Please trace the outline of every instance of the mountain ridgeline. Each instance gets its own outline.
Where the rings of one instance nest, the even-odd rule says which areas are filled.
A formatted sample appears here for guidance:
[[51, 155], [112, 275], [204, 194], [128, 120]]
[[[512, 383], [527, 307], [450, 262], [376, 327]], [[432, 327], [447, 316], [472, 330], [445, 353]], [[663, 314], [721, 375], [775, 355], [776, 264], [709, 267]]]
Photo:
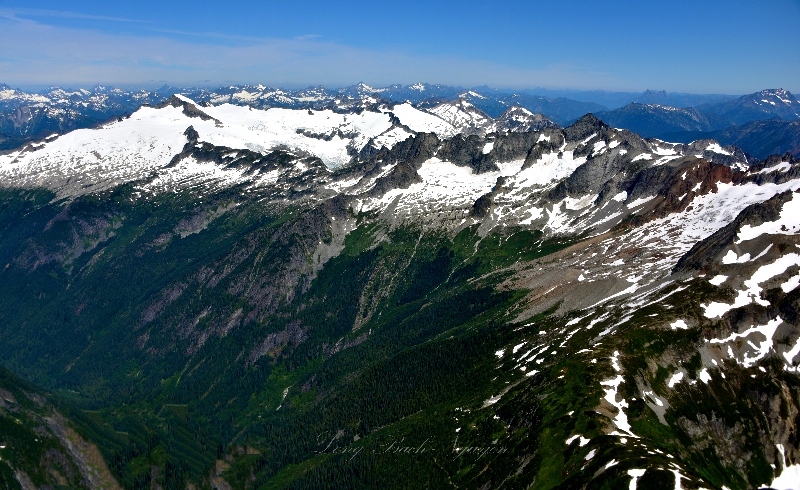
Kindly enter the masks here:
[[268, 107], [207, 102], [178, 94], [98, 125], [37, 139], [0, 155], [0, 365], [0, 438], [0, 481], [8, 488], [508, 488], [789, 488], [800, 471], [800, 316], [800, 162], [790, 152], [761, 159], [710, 138], [673, 144], [616, 128], [588, 113], [565, 127], [518, 104], [492, 118], [467, 96], [428, 104], [360, 97], [357, 106]]
[[774, 154], [791, 153], [796, 156], [800, 155], [800, 130], [797, 125], [800, 120], [800, 103], [788, 90], [766, 90], [724, 102], [702, 104], [696, 107], [679, 108], [655, 103], [632, 103], [616, 110], [597, 113], [598, 117], [610, 125], [627, 129], [645, 136], [687, 143], [700, 139], [715, 139], [726, 145], [735, 144], [759, 159]]
[[[377, 88], [361, 84], [331, 90], [320, 86], [297, 90], [289, 90], [258, 85], [237, 85], [214, 88], [180, 88], [165, 86], [155, 90], [124, 90], [112, 87], [97, 86], [90, 90], [52, 88], [36, 93], [28, 93], [0, 83], [0, 151], [16, 148], [28, 142], [80, 128], [95, 127], [114, 118], [125, 117], [143, 105], [158, 105], [177, 93], [203, 105], [233, 104], [258, 109], [281, 108], [322, 110], [329, 109], [348, 112], [368, 109], [378, 104], [407, 102], [441, 116], [449, 112], [472, 112], [475, 120], [507, 119], [510, 114], [521, 110], [540, 115], [539, 127], [545, 120], [566, 127], [587, 113], [593, 113], [612, 126], [627, 129], [643, 136], [688, 143], [696, 139], [715, 139], [740, 146], [743, 150], [761, 159], [788, 151], [798, 156], [796, 141], [800, 135], [794, 122], [800, 119], [800, 105], [792, 93], [782, 89], [766, 90], [740, 97], [672, 93], [648, 90], [642, 93], [559, 91], [540, 89], [513, 92], [486, 87], [466, 88], [421, 83]], [[472, 109], [465, 111], [452, 106], [468, 104]], [[729, 134], [749, 133], [750, 137], [734, 137]]]

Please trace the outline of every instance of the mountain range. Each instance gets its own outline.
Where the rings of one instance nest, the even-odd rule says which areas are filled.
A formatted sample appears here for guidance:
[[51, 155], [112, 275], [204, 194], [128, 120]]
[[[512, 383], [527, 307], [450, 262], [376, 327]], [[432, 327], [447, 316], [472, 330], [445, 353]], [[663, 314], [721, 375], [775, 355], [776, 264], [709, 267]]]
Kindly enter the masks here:
[[788, 152], [796, 156], [800, 154], [800, 120], [788, 121], [774, 119], [753, 121], [740, 126], [732, 126], [722, 130], [701, 132], [691, 131], [683, 131], [661, 134], [665, 140], [688, 143], [701, 138], [712, 138], [725, 145], [734, 145], [748, 149], [748, 152], [758, 158], [765, 158], [770, 155]]
[[566, 127], [519, 105], [492, 117], [477, 106], [478, 94], [401, 103], [371, 94], [327, 96], [321, 88], [294, 93], [284, 107], [271, 106], [264, 87], [254, 99], [233, 87], [230, 94], [171, 95], [87, 128], [45, 135], [0, 154], [0, 365], [0, 439], [0, 475], [7, 488], [649, 488], [792, 488], [800, 474], [797, 416], [800, 411], [800, 217], [800, 162], [790, 153], [759, 158], [710, 138], [678, 143], [644, 137], [587, 113]]
[[[487, 121], [492, 118], [501, 118], [510, 108], [519, 107], [566, 127], [586, 113], [593, 113], [612, 126], [627, 129], [644, 136], [688, 142], [689, 138], [734, 140], [746, 151], [762, 159], [772, 153], [796, 152], [796, 146], [786, 143], [798, 138], [796, 127], [790, 123], [800, 117], [800, 105], [791, 93], [784, 90], [767, 90], [737, 98], [721, 96], [694, 96], [656, 91], [633, 93], [540, 91], [549, 95], [572, 94], [585, 100], [581, 101], [560, 96], [554, 98], [534, 94], [530, 91], [509, 92], [483, 87], [468, 90], [458, 87], [417, 83], [412, 85], [375, 88], [362, 84], [334, 90], [318, 87], [296, 90], [285, 90], [256, 85], [229, 86], [212, 89], [182, 89], [164, 86], [154, 91], [133, 91], [97, 86], [92, 89], [67, 90], [54, 88], [38, 93], [28, 93], [0, 84], [0, 150], [8, 150], [49, 135], [97, 125], [111, 119], [130, 114], [144, 104], [155, 105], [175, 94], [186, 96], [201, 105], [235, 104], [264, 109], [272, 107], [318, 109], [330, 108], [341, 111], [361, 110], [382, 102], [409, 102], [428, 111], [441, 104], [457, 104], [459, 100], [471, 104], [473, 116]], [[710, 133], [716, 131], [741, 132], [738, 127], [753, 121], [776, 119], [785, 121], [767, 126], [754, 124], [746, 130], [752, 137], [739, 139]], [[609, 111], [607, 107], [590, 100], [604, 100], [609, 97], [611, 105], [631, 100], [626, 106]]]
[[628, 129], [644, 136], [684, 142], [706, 138], [717, 139], [726, 144], [735, 144], [759, 158], [766, 158], [769, 154], [790, 152], [798, 156], [797, 142], [800, 138], [797, 123], [800, 118], [800, 102], [789, 92], [779, 89], [763, 91], [718, 104], [707, 104], [696, 107], [680, 108], [656, 104], [633, 103], [612, 111], [598, 112], [597, 116], [612, 126]]

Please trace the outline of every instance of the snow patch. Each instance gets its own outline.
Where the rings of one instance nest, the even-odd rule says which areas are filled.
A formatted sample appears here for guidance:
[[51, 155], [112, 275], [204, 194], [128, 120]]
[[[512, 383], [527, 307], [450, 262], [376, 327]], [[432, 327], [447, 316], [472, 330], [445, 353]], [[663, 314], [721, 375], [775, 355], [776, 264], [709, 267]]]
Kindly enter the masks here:
[[619, 430], [624, 432], [624, 434], [617, 431], [612, 432], [611, 435], [616, 435], [632, 437], [637, 437], [631, 431], [631, 427], [628, 421], [627, 416], [623, 410], [629, 406], [626, 400], [616, 401], [619, 386], [624, 380], [621, 374], [618, 376], [610, 380], [603, 381], [599, 384], [610, 387], [605, 389], [605, 394], [604, 399], [609, 403], [616, 408], [618, 412], [612, 421]]
[[741, 263], [745, 263], [750, 261], [750, 254], [746, 253], [739, 257], [733, 250], [729, 250], [723, 258], [722, 263], [726, 265], [730, 264]]
[[752, 326], [743, 333], [735, 333], [723, 339], [712, 339], [707, 342], [712, 343], [718, 344], [735, 342], [737, 339], [750, 337], [753, 333], [764, 337], [763, 341], [758, 341], [757, 346], [752, 339], [747, 341], [747, 345], [755, 351], [754, 355], [748, 355], [749, 352], [744, 354], [741, 364], [747, 368], [751, 367], [759, 360], [765, 357], [773, 347], [773, 337], [778, 327], [783, 321], [779, 316], [777, 318], [770, 321], [765, 325], [756, 326]]
[[723, 283], [728, 279], [728, 276], [724, 275], [716, 275], [716, 276], [709, 280], [709, 283], [715, 286], [719, 286]]
[[785, 448], [780, 444], [776, 444], [776, 447], [781, 454], [783, 469], [779, 475], [775, 478], [773, 480], [769, 486], [777, 490], [800, 490], [800, 464], [786, 466]]
[[711, 143], [713, 144], [709, 144], [706, 148], [706, 151], [708, 151], [719, 154], [731, 156], [731, 153], [724, 149], [717, 143]]
[[796, 193], [792, 193], [792, 199], [783, 204], [779, 219], [775, 221], [766, 222], [756, 226], [744, 225], [739, 230], [736, 243], [751, 240], [763, 234], [777, 234], [792, 235], [800, 232], [800, 198]]
[[656, 197], [658, 196], [654, 195], [637, 199], [625, 205], [629, 209], [633, 209], [640, 206], [645, 203], [650, 201]]
[[800, 286], [800, 273], [788, 279], [785, 283], [781, 284], [781, 289], [785, 292], [783, 293], [788, 293], [793, 290]]
[[765, 168], [755, 173], [760, 173], [765, 174], [779, 171], [785, 173], [791, 168], [791, 164], [787, 162], [782, 162], [770, 167]]
[[565, 205], [566, 209], [575, 211], [583, 209], [589, 206], [597, 199], [598, 195], [596, 194], [592, 194], [584, 196], [577, 198], [573, 198], [569, 197], [565, 198]]
[[728, 311], [755, 302], [763, 306], [769, 306], [770, 303], [760, 298], [760, 294], [763, 289], [758, 285], [784, 272], [790, 267], [796, 265], [800, 265], [800, 256], [796, 253], [790, 253], [782, 256], [773, 262], [762, 266], [756, 271], [750, 279], [744, 281], [744, 285], [748, 288], [745, 290], [740, 290], [733, 304], [729, 304], [714, 302], [707, 305], [701, 305], [704, 309], [704, 315], [708, 318], [715, 318], [720, 317]]
[[674, 374], [669, 380], [667, 384], [669, 388], [673, 388], [676, 384], [682, 380], [684, 376], [684, 372], [680, 371]]
[[682, 330], [688, 329], [688, 324], [682, 319], [678, 319], [669, 326], [673, 330], [683, 329]]
[[646, 471], [645, 469], [630, 469], [626, 473], [631, 477], [631, 481], [629, 485], [629, 490], [637, 490], [637, 479], [643, 476]]

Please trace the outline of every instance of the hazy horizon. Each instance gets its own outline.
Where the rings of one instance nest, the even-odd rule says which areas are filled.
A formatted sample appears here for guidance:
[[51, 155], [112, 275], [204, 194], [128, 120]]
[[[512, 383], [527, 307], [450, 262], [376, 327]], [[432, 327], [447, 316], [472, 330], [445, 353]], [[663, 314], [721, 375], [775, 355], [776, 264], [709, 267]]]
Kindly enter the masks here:
[[183, 0], [165, 5], [149, 0], [128, 4], [75, 0], [66, 4], [52, 0], [0, 0], [0, 82], [21, 87], [113, 85], [123, 87], [166, 83], [175, 87], [257, 84], [290, 88], [317, 85], [342, 88], [362, 81], [370, 86], [406, 85], [420, 81], [467, 87], [486, 85], [502, 89], [604, 90], [610, 92], [641, 92], [647, 89], [694, 94], [745, 94], [772, 87], [800, 92], [800, 33], [791, 28], [800, 21], [800, 0], [779, 0], [767, 3], [709, 1], [699, 5], [687, 2], [645, 5], [627, 0], [598, 4], [579, 2], [440, 2], [433, 5], [413, 1], [397, 6], [349, 1], [330, 3], [314, 1], [285, 4], [230, 3], [223, 9], [208, 9]]
[[[502, 92], [546, 91], [571, 93], [589, 93], [594, 92], [612, 94], [640, 94], [648, 91], [655, 92], [664, 91], [668, 94], [686, 95], [733, 96], [738, 97], [747, 94], [741, 93], [701, 92], [685, 92], [659, 88], [649, 88], [642, 90], [577, 89], [558, 87], [498, 87], [485, 84], [478, 85], [450, 84], [422, 81], [405, 84], [389, 84], [385, 85], [375, 84], [359, 81], [344, 85], [330, 85], [310, 83], [288, 83], [271, 84], [255, 82], [246, 82], [229, 80], [215, 83], [178, 84], [165, 80], [123, 83], [116, 84], [112, 83], [90, 82], [79, 84], [13, 84], [0, 80], [0, 84], [29, 93], [46, 91], [52, 89], [75, 90], [82, 89], [91, 90], [98, 86], [109, 88], [118, 88], [129, 91], [140, 90], [155, 91], [165, 86], [180, 89], [215, 89], [230, 86], [256, 86], [261, 85], [268, 88], [296, 91], [321, 87], [332, 91], [356, 86], [361, 83], [373, 88], [380, 89], [387, 88], [392, 85], [400, 85], [407, 87], [416, 83], [445, 86], [466, 90], [477, 90], [485, 88]], [[784, 89], [796, 95], [800, 90], [796, 91], [780, 87], [764, 87], [755, 91], [775, 89]]]

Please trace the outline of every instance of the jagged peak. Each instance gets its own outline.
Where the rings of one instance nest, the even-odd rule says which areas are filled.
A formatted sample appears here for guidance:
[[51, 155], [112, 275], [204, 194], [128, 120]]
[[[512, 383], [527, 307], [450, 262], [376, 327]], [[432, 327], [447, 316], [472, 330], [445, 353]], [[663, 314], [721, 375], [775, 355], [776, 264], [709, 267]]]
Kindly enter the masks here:
[[592, 113], [588, 113], [580, 118], [571, 125], [563, 130], [568, 141], [582, 140], [594, 133], [596, 133], [608, 127], [609, 126], [599, 119]]
[[579, 124], [588, 124], [597, 125], [600, 127], [607, 126], [592, 113], [587, 113], [587, 114], [578, 119], [578, 120], [567, 128], [572, 127]]
[[210, 116], [201, 110], [194, 101], [180, 94], [175, 94], [160, 104], [155, 106], [156, 109], [161, 109], [169, 106], [177, 108], [182, 106], [183, 110], [183, 114], [189, 117], [197, 117], [203, 120], [213, 120], [218, 125], [222, 124], [219, 120]]

